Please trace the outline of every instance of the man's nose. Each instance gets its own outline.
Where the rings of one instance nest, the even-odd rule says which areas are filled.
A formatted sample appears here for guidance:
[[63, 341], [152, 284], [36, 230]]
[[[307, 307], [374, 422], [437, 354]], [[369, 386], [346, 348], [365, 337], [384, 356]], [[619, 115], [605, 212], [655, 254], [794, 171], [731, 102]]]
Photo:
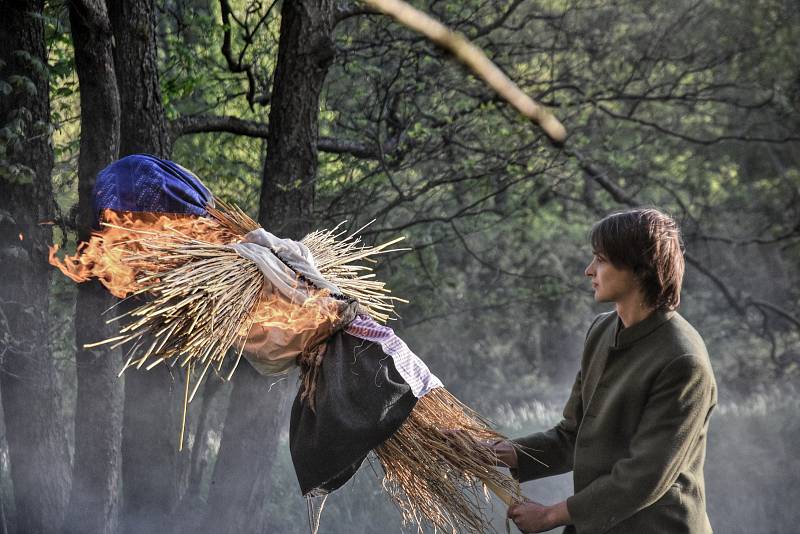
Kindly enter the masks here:
[[592, 261], [586, 268], [584, 274], [588, 277], [592, 277], [594, 274], [594, 262]]

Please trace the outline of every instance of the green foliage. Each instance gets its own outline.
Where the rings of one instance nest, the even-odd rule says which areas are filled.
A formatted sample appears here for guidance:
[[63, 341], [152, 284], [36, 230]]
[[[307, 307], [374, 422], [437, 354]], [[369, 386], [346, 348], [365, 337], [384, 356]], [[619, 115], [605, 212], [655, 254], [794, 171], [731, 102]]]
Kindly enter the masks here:
[[21, 185], [31, 185], [35, 176], [35, 171], [29, 167], [21, 164], [11, 164], [0, 157], [0, 179], [12, 184]]
[[68, 212], [77, 202], [77, 170], [80, 139], [80, 99], [79, 86], [74, 61], [74, 52], [68, 26], [67, 9], [58, 9], [50, 16], [45, 17], [45, 39], [47, 44], [50, 94], [51, 123], [55, 160], [53, 175], [53, 185], [56, 204], [61, 212]]
[[22, 92], [34, 97], [38, 94], [38, 91], [34, 81], [27, 76], [19, 75], [11, 75], [6, 79], [13, 89]]

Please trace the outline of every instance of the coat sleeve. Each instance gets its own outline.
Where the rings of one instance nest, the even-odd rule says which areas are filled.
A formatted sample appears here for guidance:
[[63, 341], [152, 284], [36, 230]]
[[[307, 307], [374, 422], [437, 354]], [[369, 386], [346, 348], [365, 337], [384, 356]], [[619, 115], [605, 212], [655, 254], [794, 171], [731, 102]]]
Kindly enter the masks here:
[[511, 473], [521, 482], [564, 473], [572, 470], [575, 444], [578, 426], [582, 417], [582, 378], [579, 370], [572, 388], [571, 393], [563, 412], [563, 419], [552, 429], [514, 440], [517, 451], [518, 468]]
[[[513, 441], [517, 448], [518, 468], [511, 470], [512, 475], [522, 482], [569, 472], [573, 469], [574, 450], [578, 428], [583, 416], [582, 383], [582, 372], [578, 371], [569, 398], [564, 408], [562, 420], [552, 429], [517, 439]], [[587, 341], [598, 321], [606, 314], [602, 314], [595, 317], [585, 336]]]
[[705, 430], [708, 417], [713, 407], [715, 386], [712, 372], [707, 363], [692, 355], [683, 355], [670, 362], [659, 374], [654, 382], [639, 425], [630, 445], [629, 456], [615, 463], [610, 473], [599, 477], [579, 492], [567, 499], [567, 506], [574, 525], [579, 533], [590, 532], [599, 533], [605, 531], [661, 498], [677, 478], [689, 453], [696, 444]]

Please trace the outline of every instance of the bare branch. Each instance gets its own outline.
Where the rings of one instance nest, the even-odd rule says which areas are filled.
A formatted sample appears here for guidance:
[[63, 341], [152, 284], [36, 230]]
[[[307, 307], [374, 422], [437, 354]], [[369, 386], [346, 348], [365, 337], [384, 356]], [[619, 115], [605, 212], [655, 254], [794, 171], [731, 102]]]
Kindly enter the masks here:
[[800, 330], [800, 319], [799, 319], [786, 310], [774, 304], [758, 299], [749, 298], [745, 304], [750, 305], [760, 308], [766, 309], [771, 311], [789, 322], [793, 323]]
[[[247, 99], [251, 109], [257, 104], [265, 105], [269, 103], [270, 97], [268, 91], [262, 91], [257, 95], [258, 78], [253, 63], [243, 63], [243, 59], [248, 47], [252, 44], [254, 35], [264, 23], [277, 3], [273, 1], [266, 13], [261, 17], [253, 30], [249, 30], [246, 25], [235, 16], [228, 0], [220, 0], [221, 16], [224, 29], [223, 40], [221, 51], [230, 72], [246, 74], [248, 81]], [[234, 53], [232, 49], [232, 41], [231, 18], [245, 31], [245, 44], [239, 52], [238, 57], [234, 57]]]
[[555, 144], [560, 145], [565, 141], [567, 133], [563, 125], [547, 110], [528, 96], [486, 56], [484, 52], [459, 33], [454, 32], [432, 17], [401, 0], [364, 0], [365, 3], [391, 16], [404, 25], [420, 33], [436, 44], [448, 50], [524, 116], [540, 126]]
[[800, 136], [796, 135], [786, 135], [782, 137], [773, 137], [749, 136], [744, 133], [732, 135], [722, 135], [711, 138], [700, 138], [672, 130], [654, 122], [614, 112], [601, 104], [596, 107], [613, 118], [632, 122], [650, 128], [662, 133], [694, 144], [705, 145], [712, 145], [727, 141], [750, 142], [758, 143], [781, 144], [800, 141]]
[[269, 130], [268, 124], [263, 122], [246, 120], [231, 116], [203, 115], [189, 115], [183, 116], [170, 122], [170, 131], [173, 139], [190, 134], [216, 132], [223, 132], [258, 138], [266, 138]]
[[506, 21], [525, 0], [514, 0], [507, 8], [504, 12], [499, 15], [495, 20], [488, 24], [477, 29], [475, 33], [470, 36], [474, 39], [486, 35], [501, 27]]
[[684, 253], [685, 262], [691, 265], [714, 283], [730, 305], [739, 315], [744, 316], [746, 312], [745, 308], [741, 304], [741, 298], [733, 294], [729, 289], [729, 285], [721, 279], [710, 269], [706, 267], [700, 262], [694, 258], [694, 256], [688, 253]]
[[382, 15], [382, 13], [370, 8], [364, 7], [359, 4], [350, 4], [345, 6], [339, 6], [336, 10], [334, 17], [334, 25], [335, 25], [351, 17], [369, 15]]
[[380, 150], [377, 146], [360, 143], [356, 141], [345, 140], [328, 137], [320, 137], [317, 144], [318, 150], [323, 152], [339, 154], [348, 154], [363, 159], [379, 159], [380, 155]]
[[613, 182], [612, 182], [607, 173], [598, 169], [594, 163], [585, 158], [581, 152], [576, 149], [572, 148], [563, 151], [566, 155], [574, 157], [581, 169], [593, 180], [597, 183], [605, 190], [618, 202], [635, 208], [641, 204], [630, 196], [621, 188]]
[[[267, 138], [269, 127], [267, 123], [256, 121], [246, 120], [231, 116], [201, 115], [183, 116], [169, 123], [172, 140], [184, 135], [203, 133], [221, 132], [263, 139]], [[329, 137], [320, 137], [317, 147], [322, 152], [341, 154], [347, 154], [364, 159], [379, 159], [381, 150], [378, 146], [349, 140], [345, 140]], [[398, 139], [391, 139], [382, 147], [383, 153], [390, 153], [397, 148]]]

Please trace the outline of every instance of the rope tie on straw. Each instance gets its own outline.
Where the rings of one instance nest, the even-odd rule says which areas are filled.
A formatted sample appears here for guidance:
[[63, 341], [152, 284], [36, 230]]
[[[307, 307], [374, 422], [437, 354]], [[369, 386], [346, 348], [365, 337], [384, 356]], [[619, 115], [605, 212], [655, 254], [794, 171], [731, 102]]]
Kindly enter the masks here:
[[324, 342], [317, 345], [313, 348], [305, 351], [298, 356], [298, 364], [300, 368], [301, 378], [301, 386], [300, 401], [304, 403], [308, 403], [309, 408], [315, 413], [315, 398], [316, 384], [324, 354], [328, 344]]

